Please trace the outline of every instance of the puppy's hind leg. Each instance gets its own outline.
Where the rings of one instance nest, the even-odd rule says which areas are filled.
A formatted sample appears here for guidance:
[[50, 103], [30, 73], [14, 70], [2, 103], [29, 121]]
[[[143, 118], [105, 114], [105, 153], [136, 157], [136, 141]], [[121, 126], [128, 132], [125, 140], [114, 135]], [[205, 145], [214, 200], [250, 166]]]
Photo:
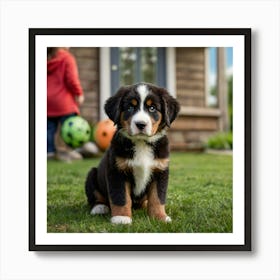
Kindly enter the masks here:
[[95, 198], [94, 192], [96, 189], [98, 184], [97, 179], [97, 168], [92, 168], [89, 172], [87, 176], [87, 178], [85, 184], [85, 190], [88, 202], [91, 207], [95, 205], [96, 201], [96, 196]]
[[87, 199], [89, 204], [92, 208], [91, 213], [92, 215], [105, 214], [109, 213], [109, 208], [106, 204], [106, 200], [105, 199], [100, 193], [98, 190], [97, 172], [97, 168], [92, 168], [89, 172], [86, 181], [85, 186], [85, 190], [87, 197]]

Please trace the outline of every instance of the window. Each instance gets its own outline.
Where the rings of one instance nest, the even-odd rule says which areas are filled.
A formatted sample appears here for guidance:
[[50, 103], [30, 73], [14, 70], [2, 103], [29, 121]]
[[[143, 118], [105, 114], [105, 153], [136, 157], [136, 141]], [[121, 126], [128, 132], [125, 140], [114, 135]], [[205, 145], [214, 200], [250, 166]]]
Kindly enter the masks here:
[[[218, 107], [219, 103], [218, 96], [218, 48], [216, 47], [211, 47], [206, 50], [207, 52], [207, 56], [206, 56], [208, 60], [206, 63], [207, 63], [207, 78], [208, 76], [207, 85], [207, 105], [210, 107]], [[232, 87], [232, 77], [233, 55], [233, 48], [231, 47], [227, 47], [224, 51], [224, 56], [222, 57], [222, 61], [219, 63], [224, 63], [225, 71], [225, 78], [228, 84], [227, 86], [228, 88]], [[230, 91], [228, 94], [230, 95]]]
[[130, 85], [139, 82], [147, 82], [157, 84], [164, 87], [166, 86], [166, 67], [165, 48], [148, 47], [144, 48], [130, 47], [121, 47], [119, 48], [111, 48], [111, 94], [114, 94], [118, 88], [122, 85]]
[[207, 60], [208, 66], [208, 70], [207, 68], [208, 73], [208, 77], [207, 86], [208, 84], [207, 91], [207, 105], [211, 107], [216, 107], [218, 106], [218, 102], [217, 83], [217, 73], [218, 75], [217, 68], [217, 49], [216, 47], [212, 47], [207, 49], [208, 53], [208, 62]]

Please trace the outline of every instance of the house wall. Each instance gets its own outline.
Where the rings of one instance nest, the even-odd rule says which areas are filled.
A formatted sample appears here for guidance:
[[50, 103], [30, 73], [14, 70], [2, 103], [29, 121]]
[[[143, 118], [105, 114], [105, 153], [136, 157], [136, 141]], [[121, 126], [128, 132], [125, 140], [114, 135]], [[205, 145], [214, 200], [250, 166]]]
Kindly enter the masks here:
[[99, 48], [85, 47], [81, 48], [70, 48], [71, 53], [75, 56], [77, 62], [79, 74], [80, 79], [83, 90], [84, 90], [85, 100], [84, 104], [81, 107], [81, 115], [88, 120], [92, 124], [97, 122], [99, 118], [99, 96], [100, 92], [99, 85], [99, 65], [100, 61], [99, 54]]
[[[176, 48], [176, 61], [175, 65], [176, 73], [176, 95], [181, 107], [181, 111], [179, 116], [173, 123], [169, 132], [170, 143], [173, 150], [199, 150], [203, 148], [203, 144], [208, 138], [219, 130], [219, 124], [221, 113], [218, 108], [207, 108], [206, 104], [207, 70], [206, 72], [207, 62], [206, 64], [207, 56], [204, 48]], [[100, 89], [99, 65], [100, 61], [100, 53], [99, 48], [86, 48], [71, 48], [70, 50], [77, 60], [79, 74], [82, 86], [84, 90], [85, 98], [85, 102], [81, 109], [81, 114], [91, 123], [96, 123], [99, 119], [99, 103]]]
[[205, 48], [195, 48], [176, 48], [176, 89], [177, 99], [182, 107], [179, 115], [172, 125], [169, 134], [169, 136], [172, 150], [202, 150], [208, 138], [219, 130], [219, 121], [221, 114], [220, 110], [216, 108], [208, 108], [206, 104], [207, 72], [207, 56]]
[[177, 97], [180, 102], [181, 106], [186, 106], [205, 107], [205, 77], [206, 73], [205, 68], [205, 48], [176, 48], [176, 77], [177, 93]]

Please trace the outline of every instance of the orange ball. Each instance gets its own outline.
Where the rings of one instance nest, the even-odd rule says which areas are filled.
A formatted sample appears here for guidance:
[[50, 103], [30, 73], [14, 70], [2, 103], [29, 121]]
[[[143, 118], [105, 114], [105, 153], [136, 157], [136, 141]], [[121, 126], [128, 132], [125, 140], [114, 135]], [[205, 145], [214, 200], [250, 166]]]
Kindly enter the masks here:
[[116, 127], [115, 127], [113, 122], [109, 119], [104, 119], [106, 120], [101, 121], [96, 124], [94, 136], [95, 141], [101, 150], [106, 150], [109, 146], [116, 130]]

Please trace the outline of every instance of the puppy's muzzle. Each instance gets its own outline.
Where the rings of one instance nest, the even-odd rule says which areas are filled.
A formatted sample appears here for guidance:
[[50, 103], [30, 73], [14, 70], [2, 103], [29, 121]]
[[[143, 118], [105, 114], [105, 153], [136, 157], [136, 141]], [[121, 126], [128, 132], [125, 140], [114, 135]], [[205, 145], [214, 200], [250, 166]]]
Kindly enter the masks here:
[[142, 121], [140, 122], [135, 122], [136, 127], [137, 127], [140, 132], [143, 132], [145, 128], [147, 125], [147, 123]]

